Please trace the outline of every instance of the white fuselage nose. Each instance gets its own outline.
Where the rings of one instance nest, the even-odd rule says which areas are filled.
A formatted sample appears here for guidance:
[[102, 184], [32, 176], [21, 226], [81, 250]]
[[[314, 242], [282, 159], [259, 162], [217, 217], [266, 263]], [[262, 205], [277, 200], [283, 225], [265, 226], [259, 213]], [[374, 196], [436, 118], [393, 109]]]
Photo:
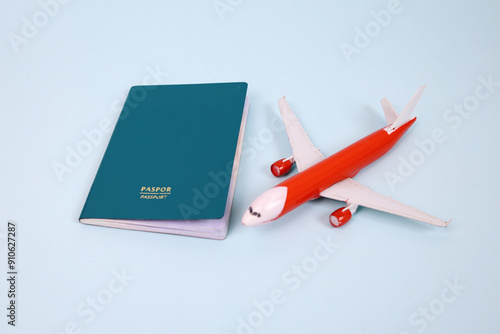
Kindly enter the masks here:
[[255, 199], [245, 213], [242, 219], [242, 224], [246, 226], [255, 226], [263, 224], [273, 220], [279, 217], [284, 208], [287, 196], [288, 188], [283, 186], [277, 186], [265, 192]]

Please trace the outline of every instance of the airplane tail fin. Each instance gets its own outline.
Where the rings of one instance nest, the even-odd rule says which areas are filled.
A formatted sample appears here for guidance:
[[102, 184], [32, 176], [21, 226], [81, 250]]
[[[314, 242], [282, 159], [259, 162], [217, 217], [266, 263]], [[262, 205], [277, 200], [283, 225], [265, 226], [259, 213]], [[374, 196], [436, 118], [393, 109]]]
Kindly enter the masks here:
[[381, 100], [382, 105], [387, 122], [391, 126], [389, 130], [393, 130], [404, 124], [412, 118], [412, 114], [424, 91], [427, 85], [422, 85], [418, 90], [404, 109], [399, 115], [397, 113], [392, 106], [389, 101], [385, 98]]

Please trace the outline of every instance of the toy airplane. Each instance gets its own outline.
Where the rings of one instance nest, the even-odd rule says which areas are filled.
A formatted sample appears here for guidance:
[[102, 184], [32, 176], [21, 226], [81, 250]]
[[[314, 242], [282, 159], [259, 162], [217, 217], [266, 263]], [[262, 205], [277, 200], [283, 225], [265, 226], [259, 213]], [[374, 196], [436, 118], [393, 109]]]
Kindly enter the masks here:
[[356, 211], [359, 205], [428, 223], [433, 225], [446, 227], [451, 221], [445, 221], [371, 190], [352, 179], [360, 170], [381, 157], [393, 147], [416, 120], [412, 113], [424, 90], [425, 84], [417, 92], [405, 108], [402, 113], [398, 114], [386, 98], [381, 100], [382, 105], [388, 125], [378, 130], [327, 158], [312, 143], [284, 97], [279, 100], [279, 107], [293, 152], [293, 156], [288, 158], [279, 160], [271, 165], [271, 171], [275, 177], [287, 174], [295, 161], [299, 173], [281, 183], [262, 194], [254, 200], [242, 218], [243, 225], [250, 226], [257, 226], [277, 219], [306, 202], [315, 198], [323, 197], [346, 202], [346, 207], [339, 208], [330, 215], [330, 223], [335, 227], [339, 227], [347, 223]]

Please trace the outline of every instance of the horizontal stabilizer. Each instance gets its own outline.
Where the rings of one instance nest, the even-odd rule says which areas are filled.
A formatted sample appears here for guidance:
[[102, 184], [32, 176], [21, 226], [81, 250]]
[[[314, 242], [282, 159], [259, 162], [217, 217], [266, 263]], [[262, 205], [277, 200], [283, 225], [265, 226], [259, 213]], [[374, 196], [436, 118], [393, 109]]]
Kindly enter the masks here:
[[383, 98], [381, 101], [382, 106], [385, 116], [386, 120], [388, 125], [391, 125], [397, 119], [398, 115], [397, 113], [387, 98]]

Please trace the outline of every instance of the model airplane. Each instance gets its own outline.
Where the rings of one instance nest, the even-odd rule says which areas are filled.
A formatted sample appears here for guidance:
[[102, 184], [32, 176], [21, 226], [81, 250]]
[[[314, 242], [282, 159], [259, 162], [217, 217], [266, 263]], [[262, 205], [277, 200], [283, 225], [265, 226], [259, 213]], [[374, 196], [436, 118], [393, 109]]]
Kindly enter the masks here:
[[405, 108], [402, 113], [398, 114], [386, 98], [381, 100], [382, 105], [388, 125], [378, 130], [327, 158], [312, 143], [284, 97], [279, 100], [279, 107], [293, 152], [293, 156], [279, 160], [271, 165], [271, 171], [275, 177], [287, 174], [295, 162], [299, 173], [281, 183], [262, 194], [254, 200], [242, 218], [242, 223], [247, 226], [257, 226], [277, 219], [306, 202], [315, 198], [323, 197], [346, 202], [346, 207], [339, 208], [330, 215], [330, 223], [335, 227], [339, 227], [347, 223], [356, 211], [359, 205], [401, 216], [410, 218], [437, 226], [446, 226], [452, 221], [445, 221], [371, 190], [352, 179], [360, 170], [381, 157], [391, 149], [417, 119], [411, 115], [425, 88], [425, 84], [417, 92]]

